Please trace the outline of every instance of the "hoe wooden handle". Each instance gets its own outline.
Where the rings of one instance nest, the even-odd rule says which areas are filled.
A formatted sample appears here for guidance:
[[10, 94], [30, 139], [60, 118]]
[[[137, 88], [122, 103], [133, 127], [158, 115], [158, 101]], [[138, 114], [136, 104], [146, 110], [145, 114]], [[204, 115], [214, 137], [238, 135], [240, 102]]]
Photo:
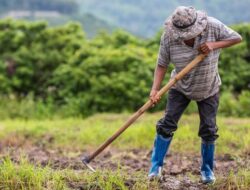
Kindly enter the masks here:
[[[148, 100], [143, 106], [128, 119], [118, 131], [114, 134], [105, 142], [94, 152], [89, 156], [84, 159], [84, 162], [89, 163], [98, 155], [109, 145], [118, 137], [133, 123], [147, 110], [153, 105], [153, 102], [150, 100]], [[172, 79], [162, 88], [161, 89], [157, 94], [160, 97], [168, 91], [177, 81], [181, 79], [188, 73], [200, 62], [207, 56], [203, 54], [200, 54]]]

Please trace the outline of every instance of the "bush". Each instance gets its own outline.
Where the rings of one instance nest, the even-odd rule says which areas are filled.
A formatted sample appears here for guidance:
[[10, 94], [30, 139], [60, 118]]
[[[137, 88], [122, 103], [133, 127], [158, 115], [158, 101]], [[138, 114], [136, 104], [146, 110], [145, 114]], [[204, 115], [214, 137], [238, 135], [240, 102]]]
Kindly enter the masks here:
[[250, 91], [243, 91], [239, 96], [239, 108], [240, 106], [239, 112], [239, 116], [249, 117], [250, 115]]
[[[43, 110], [49, 109], [48, 113], [54, 112], [54, 109], [70, 109], [65, 111], [66, 115], [77, 115], [86, 116], [98, 112], [112, 112], [135, 111], [147, 101], [153, 80], [153, 73], [157, 57], [161, 31], [153, 38], [149, 40], [143, 40], [126, 32], [121, 30], [117, 31], [110, 35], [102, 33], [90, 40], [85, 40], [85, 35], [79, 24], [74, 23], [70, 23], [64, 26], [52, 28], [48, 27], [46, 23], [42, 22], [29, 23], [24, 21], [2, 20], [0, 23], [0, 93], [3, 97], [19, 97], [10, 103], [18, 107], [18, 100], [23, 107], [17, 112], [10, 110], [10, 117], [27, 117], [26, 112], [30, 115], [37, 113], [43, 114]], [[234, 115], [245, 116], [249, 115], [249, 106], [250, 63], [250, 42], [249, 24], [242, 24], [234, 27], [243, 35], [244, 42], [231, 48], [227, 49], [223, 52], [220, 60], [219, 69], [223, 83], [222, 88], [222, 94], [220, 110], [224, 115]], [[162, 100], [160, 104], [150, 111], [156, 111], [164, 108], [166, 102]], [[191, 113], [197, 110], [196, 106], [193, 102], [188, 108], [186, 113]], [[168, 81], [172, 67], [174, 66], [170, 65], [164, 84]], [[38, 105], [40, 111], [30, 111], [36, 109]], [[236, 98], [233, 94], [242, 94]], [[21, 109], [28, 109], [22, 112]]]
[[13, 118], [19, 118], [28, 119], [32, 118], [37, 119], [51, 118], [55, 116], [57, 113], [56, 105], [53, 103], [52, 99], [48, 98], [47, 100], [41, 100], [39, 99], [35, 100], [33, 95], [29, 94], [24, 98], [20, 98], [13, 96], [15, 95], [5, 96], [1, 96], [0, 99], [0, 116], [2, 119]]
[[232, 94], [231, 92], [224, 92], [221, 97], [220, 101], [219, 112], [220, 113], [226, 116], [232, 116], [249, 117], [250, 115], [250, 91], [243, 91], [242, 93], [237, 96]]
[[235, 97], [231, 92], [227, 92], [227, 91], [223, 93], [222, 93], [220, 98], [219, 109], [219, 113], [220, 113], [226, 116], [234, 115], [238, 115], [239, 106]]

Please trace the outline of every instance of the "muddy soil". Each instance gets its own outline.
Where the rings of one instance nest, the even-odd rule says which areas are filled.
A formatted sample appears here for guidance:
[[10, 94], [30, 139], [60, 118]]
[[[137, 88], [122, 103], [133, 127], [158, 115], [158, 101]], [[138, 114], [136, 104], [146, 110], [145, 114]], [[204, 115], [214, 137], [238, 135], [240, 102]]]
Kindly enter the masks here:
[[[159, 183], [159, 189], [169, 189], [173, 190], [186, 189], [194, 190], [203, 189], [208, 189], [208, 187], [200, 183], [198, 179], [199, 177], [200, 155], [182, 154], [171, 152], [166, 158], [163, 172], [164, 176], [163, 180]], [[48, 165], [54, 169], [62, 169], [69, 168], [79, 172], [87, 169], [81, 162], [81, 157], [87, 154], [86, 152], [82, 153], [70, 154], [59, 149], [53, 150], [45, 149], [41, 147], [32, 146], [27, 148], [5, 148], [0, 150], [1, 156], [10, 155], [12, 160], [19, 163], [20, 155], [27, 155], [30, 162], [44, 166]], [[145, 175], [149, 168], [151, 152], [147, 150], [137, 149], [133, 149], [128, 151], [122, 150], [109, 149], [98, 156], [95, 160], [91, 162], [91, 166], [97, 169], [108, 169], [115, 170], [119, 167], [121, 167], [130, 173], [133, 173], [137, 171], [145, 171]], [[237, 172], [238, 168], [246, 167], [250, 168], [250, 155], [247, 154], [242, 157], [235, 157], [228, 155], [216, 156], [215, 170], [216, 176], [227, 176], [230, 171]], [[69, 182], [69, 186], [73, 189], [86, 189], [83, 184], [77, 183]], [[131, 187], [136, 183], [135, 179], [128, 179], [126, 183], [127, 187]]]

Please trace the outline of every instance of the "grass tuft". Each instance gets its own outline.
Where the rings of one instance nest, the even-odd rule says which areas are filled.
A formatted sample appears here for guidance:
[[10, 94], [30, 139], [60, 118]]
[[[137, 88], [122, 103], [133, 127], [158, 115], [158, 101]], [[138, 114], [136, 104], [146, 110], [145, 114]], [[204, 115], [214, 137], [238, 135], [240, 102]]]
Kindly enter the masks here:
[[230, 172], [230, 173], [227, 177], [218, 179], [215, 185], [211, 187], [213, 188], [211, 189], [218, 190], [249, 190], [250, 188], [250, 170], [241, 170], [237, 173]]
[[66, 189], [66, 185], [61, 176], [47, 167], [43, 168], [36, 166], [32, 165], [28, 162], [26, 158], [22, 158], [19, 164], [15, 163], [9, 158], [5, 158], [2, 162], [0, 166], [0, 174], [1, 178], [0, 183], [0, 189], [17, 190], [35, 190], [33, 189], [40, 190], [44, 189], [53, 190], [61, 190]]

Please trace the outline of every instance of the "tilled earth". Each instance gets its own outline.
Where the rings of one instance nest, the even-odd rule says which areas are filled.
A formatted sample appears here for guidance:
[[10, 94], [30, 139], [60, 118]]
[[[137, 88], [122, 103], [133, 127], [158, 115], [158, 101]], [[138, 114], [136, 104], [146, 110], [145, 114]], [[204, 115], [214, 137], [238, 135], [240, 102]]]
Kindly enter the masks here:
[[[165, 161], [164, 172], [163, 170], [164, 175], [163, 179], [159, 184], [159, 189], [171, 189], [175, 190], [184, 189], [196, 190], [201, 189], [208, 189], [208, 187], [200, 183], [199, 180], [200, 155], [185, 154], [181, 154], [170, 152]], [[27, 148], [19, 148], [1, 149], [0, 151], [2, 156], [6, 155], [10, 155], [13, 161], [19, 162], [20, 156], [24, 154], [27, 155], [30, 162], [44, 166], [48, 165], [54, 169], [63, 169], [67, 168], [72, 169], [78, 172], [87, 169], [81, 162], [81, 158], [86, 152], [82, 154], [80, 152], [73, 155], [71, 155], [61, 149], [54, 150], [46, 148], [32, 146]], [[97, 169], [109, 169], [114, 171], [119, 167], [121, 167], [129, 173], [133, 173], [137, 171], [144, 171], [145, 175], [149, 168], [151, 152], [147, 150], [138, 149], [124, 150], [109, 149], [99, 155], [95, 160], [91, 162], [91, 166]], [[216, 175], [221, 177], [226, 176], [231, 172], [237, 172], [238, 168], [249, 167], [250, 165], [250, 155], [247, 154], [241, 157], [234, 157], [230, 155], [216, 156], [215, 171]], [[73, 189], [85, 189], [84, 185], [79, 183], [69, 182], [69, 186]], [[136, 183], [135, 179], [128, 179], [126, 183], [127, 187], [131, 187]]]

